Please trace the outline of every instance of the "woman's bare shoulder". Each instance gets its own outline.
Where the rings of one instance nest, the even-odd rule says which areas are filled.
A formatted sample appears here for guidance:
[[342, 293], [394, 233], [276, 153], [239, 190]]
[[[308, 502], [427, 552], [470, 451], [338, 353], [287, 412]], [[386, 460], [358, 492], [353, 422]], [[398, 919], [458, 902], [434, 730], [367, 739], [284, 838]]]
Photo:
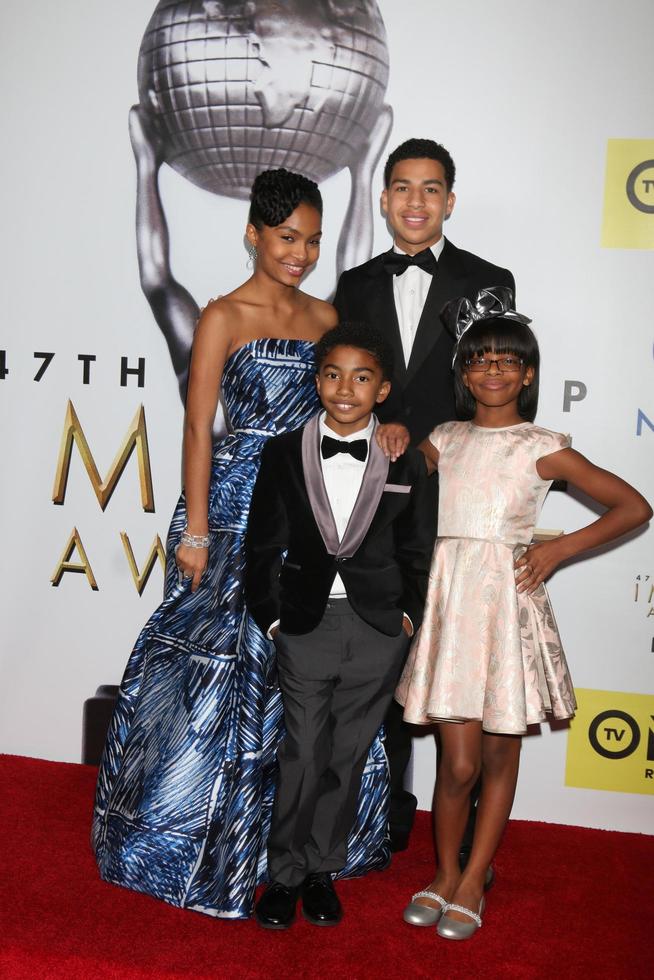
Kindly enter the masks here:
[[234, 312], [238, 308], [239, 304], [238, 290], [209, 299], [201, 311], [201, 316], [208, 316], [212, 319], [219, 319]]
[[235, 338], [245, 326], [244, 321], [248, 305], [237, 289], [230, 293], [211, 299], [202, 310], [199, 322], [201, 324], [205, 323], [228, 333]]
[[309, 295], [310, 294], [304, 294], [307, 301], [307, 309], [310, 315], [318, 324], [324, 330], [328, 329], [337, 324], [338, 320], [338, 314], [333, 305], [325, 301]]
[[201, 311], [195, 330], [194, 349], [200, 347], [204, 350], [212, 350], [225, 356], [231, 351], [239, 332], [239, 318], [233, 304], [227, 296], [222, 296], [208, 301], [206, 305]]

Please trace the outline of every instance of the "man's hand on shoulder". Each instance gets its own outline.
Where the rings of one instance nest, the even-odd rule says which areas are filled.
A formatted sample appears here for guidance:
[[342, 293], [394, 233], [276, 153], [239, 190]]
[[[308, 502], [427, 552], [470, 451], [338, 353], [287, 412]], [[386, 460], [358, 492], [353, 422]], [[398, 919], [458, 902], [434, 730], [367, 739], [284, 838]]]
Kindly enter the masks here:
[[376, 434], [377, 441], [385, 456], [394, 462], [405, 452], [409, 445], [410, 437], [408, 430], [405, 426], [398, 423], [389, 423], [378, 426]]

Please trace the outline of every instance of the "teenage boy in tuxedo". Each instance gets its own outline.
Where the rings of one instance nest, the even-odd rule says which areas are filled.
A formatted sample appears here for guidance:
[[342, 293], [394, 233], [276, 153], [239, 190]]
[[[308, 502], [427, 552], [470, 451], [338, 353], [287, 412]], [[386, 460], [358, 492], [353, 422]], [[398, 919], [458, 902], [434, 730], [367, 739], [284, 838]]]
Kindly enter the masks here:
[[[390, 395], [377, 412], [380, 422], [387, 423], [385, 443], [395, 455], [408, 443], [418, 445], [436, 425], [455, 418], [453, 380], [451, 371], [453, 339], [445, 330], [438, 314], [449, 300], [462, 296], [474, 299], [480, 289], [490, 285], [504, 285], [516, 290], [512, 273], [456, 246], [443, 236], [443, 224], [451, 215], [456, 201], [454, 192], [455, 166], [450, 153], [441, 145], [429, 139], [410, 139], [391, 152], [385, 166], [381, 205], [394, 238], [392, 249], [341, 275], [333, 302], [341, 318], [368, 322], [380, 330], [393, 349], [395, 365]], [[387, 752], [391, 779], [390, 833], [392, 850], [403, 850], [407, 845], [417, 802], [415, 796], [404, 789], [404, 774], [411, 755], [411, 732], [402, 720], [402, 708], [393, 701], [385, 720]], [[424, 521], [435, 541], [438, 487], [437, 478], [430, 479]], [[474, 808], [462, 848], [462, 864], [467, 859], [474, 823]]]
[[299, 895], [305, 918], [318, 925], [336, 925], [343, 913], [331, 877], [346, 864], [348, 835], [355, 818], [362, 773], [369, 748], [389, 705], [412, 633], [421, 622], [431, 548], [431, 535], [421, 522], [427, 482], [424, 458], [413, 449], [391, 462], [374, 438], [378, 422], [372, 413], [389, 396], [393, 354], [382, 337], [366, 325], [342, 324], [327, 332], [316, 347], [317, 385], [323, 410], [302, 429], [271, 439], [264, 448], [253, 496], [247, 535], [246, 597], [250, 614], [275, 642], [287, 733], [278, 752], [279, 774], [268, 847], [269, 884], [255, 909], [257, 920], [267, 928], [286, 928], [293, 920]]

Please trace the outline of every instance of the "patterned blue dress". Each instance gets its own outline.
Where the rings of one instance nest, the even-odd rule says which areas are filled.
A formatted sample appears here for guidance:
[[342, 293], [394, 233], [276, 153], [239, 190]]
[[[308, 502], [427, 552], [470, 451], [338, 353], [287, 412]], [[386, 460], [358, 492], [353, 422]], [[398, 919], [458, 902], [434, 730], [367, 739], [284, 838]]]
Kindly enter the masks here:
[[[312, 343], [303, 340], [257, 339], [246, 344], [227, 359], [221, 387], [232, 432], [214, 446], [209, 497], [210, 560], [198, 590], [192, 594], [188, 582], [179, 586], [173, 554], [186, 520], [183, 495], [175, 511], [168, 538], [164, 601], [147, 623], [128, 662], [100, 768], [93, 822], [93, 843], [102, 878], [180, 906], [227, 918], [245, 918], [252, 912], [255, 884], [266, 879], [266, 848], [276, 776], [276, 750], [282, 734], [283, 715], [272, 646], [243, 608], [244, 534], [262, 447], [268, 437], [302, 426], [317, 410]], [[349, 838], [347, 866], [341, 876], [356, 876], [388, 863], [387, 816], [387, 763], [380, 739], [375, 739], [364, 773], [356, 823]]]

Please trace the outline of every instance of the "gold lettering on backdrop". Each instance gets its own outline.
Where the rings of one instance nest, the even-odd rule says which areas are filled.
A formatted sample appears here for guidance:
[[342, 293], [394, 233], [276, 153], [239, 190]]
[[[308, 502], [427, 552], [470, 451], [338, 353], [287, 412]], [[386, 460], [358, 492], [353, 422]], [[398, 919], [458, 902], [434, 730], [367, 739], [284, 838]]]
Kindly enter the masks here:
[[[64, 573], [69, 572], [81, 573], [85, 574], [92, 590], [98, 591], [98, 586], [93, 572], [89, 562], [77, 528], [74, 527], [52, 576], [50, 581], [53, 586], [59, 586]], [[81, 562], [72, 562], [71, 557], [76, 549]]]
[[100, 507], [104, 511], [133, 450], [136, 446], [139, 474], [141, 498], [143, 510], [147, 512], [154, 512], [154, 498], [147, 435], [144, 406], [140, 406], [135, 415], [104, 481], [101, 478], [72, 402], [68, 400], [53, 490], [53, 503], [60, 504], [64, 502], [74, 442], [77, 446]]
[[166, 560], [165, 555], [165, 549], [158, 534], [155, 538], [145, 561], [142, 572], [139, 572], [129, 538], [126, 532], [120, 532], [121, 539], [125, 552], [135, 586], [139, 595], [141, 595], [147, 583], [155, 563], [158, 557], [164, 572]]

